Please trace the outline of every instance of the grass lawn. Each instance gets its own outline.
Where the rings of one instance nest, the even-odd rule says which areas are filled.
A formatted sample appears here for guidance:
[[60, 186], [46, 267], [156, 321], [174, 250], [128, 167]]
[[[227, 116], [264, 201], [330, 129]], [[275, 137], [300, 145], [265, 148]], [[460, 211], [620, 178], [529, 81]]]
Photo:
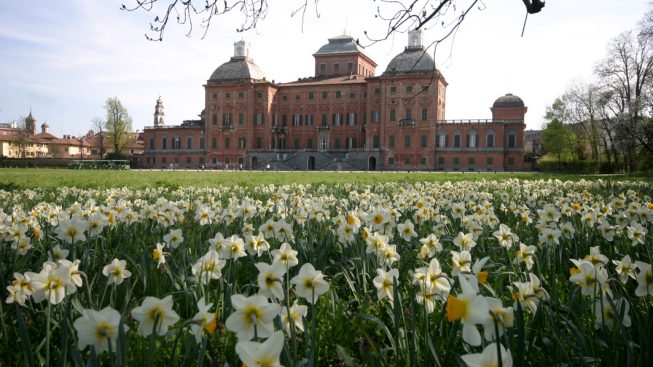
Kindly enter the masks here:
[[141, 170], [121, 171], [53, 169], [0, 168], [0, 187], [5, 189], [46, 188], [65, 186], [72, 186], [82, 188], [97, 188], [118, 187], [141, 188], [157, 186], [182, 187], [182, 186], [213, 187], [224, 185], [252, 186], [267, 184], [287, 184], [291, 183], [312, 184], [328, 184], [352, 182], [359, 183], [408, 182], [435, 182], [473, 180], [502, 180], [511, 178], [530, 179], [557, 179], [564, 180], [595, 179], [600, 178], [606, 180], [642, 180], [653, 184], [653, 179], [647, 175], [589, 175], [534, 173], [486, 173], [470, 172], [464, 173], [426, 172], [308, 172], [304, 171], [292, 172], [253, 172], [195, 171]]

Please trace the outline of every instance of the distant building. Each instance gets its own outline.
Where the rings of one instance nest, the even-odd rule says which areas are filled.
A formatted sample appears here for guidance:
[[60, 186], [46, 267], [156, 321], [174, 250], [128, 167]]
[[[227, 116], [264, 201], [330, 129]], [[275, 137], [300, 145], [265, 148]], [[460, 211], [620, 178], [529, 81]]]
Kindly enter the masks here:
[[543, 155], [542, 136], [542, 130], [524, 130], [524, 154], [531, 154], [537, 156]]
[[180, 125], [165, 125], [163, 119], [163, 103], [159, 97], [155, 107], [154, 124], [144, 128], [144, 144], [143, 165], [150, 168], [191, 167], [297, 170], [446, 170], [500, 171], [523, 169], [524, 139], [524, 118], [527, 108], [519, 97], [509, 94], [498, 98], [491, 107], [492, 118], [485, 120], [445, 120], [447, 82], [422, 44], [421, 32], [409, 32], [406, 49], [392, 59], [383, 73], [376, 77], [376, 63], [364, 53], [364, 49], [351, 37], [346, 35], [331, 38], [313, 54], [315, 61], [315, 75], [287, 83], [271, 82], [249, 56], [247, 44], [243, 41], [234, 43], [234, 54], [229, 61], [216, 68], [205, 85], [205, 108], [198, 120], [186, 121]]

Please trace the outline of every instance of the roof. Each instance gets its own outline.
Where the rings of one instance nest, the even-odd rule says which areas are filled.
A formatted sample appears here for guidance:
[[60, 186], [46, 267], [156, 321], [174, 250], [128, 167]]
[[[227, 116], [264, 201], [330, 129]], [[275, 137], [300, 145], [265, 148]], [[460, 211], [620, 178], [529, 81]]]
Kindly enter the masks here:
[[393, 58], [386, 69], [383, 75], [399, 75], [423, 72], [432, 72], [436, 70], [435, 62], [423, 47], [406, 47], [404, 51]]
[[319, 78], [311, 77], [300, 79], [296, 81], [286, 83], [282, 83], [283, 86], [311, 86], [341, 84], [361, 84], [366, 82], [364, 77], [360, 75], [354, 75], [350, 76], [349, 75], [345, 76], [339, 76], [327, 78]]
[[519, 97], [510, 93], [505, 95], [498, 98], [493, 104], [493, 108], [503, 108], [524, 107], [525, 105], [523, 100]]
[[229, 61], [219, 66], [212, 74], [209, 79], [209, 81], [220, 81], [246, 79], [254, 79], [258, 80], [265, 79], [265, 75], [261, 69], [254, 63], [252, 59], [245, 57], [232, 57]]
[[362, 48], [351, 36], [345, 35], [341, 35], [336, 37], [330, 38], [328, 39], [328, 43], [322, 46], [314, 55], [334, 54], [347, 53], [358, 53], [356, 52], [364, 53]]

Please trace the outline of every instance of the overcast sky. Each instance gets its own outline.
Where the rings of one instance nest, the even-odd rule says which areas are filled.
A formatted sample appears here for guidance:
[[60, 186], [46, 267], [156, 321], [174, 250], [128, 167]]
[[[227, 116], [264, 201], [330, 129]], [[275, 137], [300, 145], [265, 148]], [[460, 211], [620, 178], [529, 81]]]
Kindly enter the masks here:
[[[50, 0], [8, 1], [0, 1], [0, 122], [8, 122], [27, 115], [31, 107], [38, 125], [47, 120], [53, 134], [81, 135], [90, 130], [93, 117], [104, 117], [104, 100], [115, 95], [121, 100], [132, 117], [134, 131], [152, 124], [155, 101], [160, 94], [165, 106], [166, 124], [179, 124], [182, 120], [195, 118], [204, 107], [204, 84], [214, 69], [232, 57], [234, 42], [243, 39], [251, 45], [250, 55], [271, 81], [286, 82], [314, 74], [313, 53], [331, 37], [346, 33], [365, 43], [364, 31], [376, 35], [382, 34], [386, 23], [374, 17], [377, 2], [370, 0], [319, 0], [319, 18], [312, 7], [307, 13], [302, 29], [301, 19], [291, 18], [291, 11], [304, 0], [269, 1], [271, 7], [267, 17], [254, 32], [236, 33], [241, 18], [236, 14], [215, 18], [205, 38], [197, 24], [190, 38], [185, 36], [186, 27], [171, 25], [164, 36], [164, 42], [148, 42], [144, 36], [155, 14], [141, 11], [129, 13], [119, 9], [122, 2], [128, 3], [133, 0]], [[490, 107], [495, 99], [509, 92], [521, 96], [528, 108], [526, 118], [527, 128], [540, 129], [545, 109], [575, 80], [591, 80], [593, 67], [605, 56], [608, 43], [620, 33], [634, 28], [648, 8], [649, 0], [548, 0], [542, 12], [528, 17], [525, 34], [521, 36], [525, 10], [521, 0], [487, 0], [469, 14], [452, 43], [441, 44], [435, 52], [436, 64], [448, 82], [446, 114], [447, 119], [491, 118]], [[405, 47], [407, 36], [399, 33], [394, 37], [366, 48], [366, 53], [378, 64], [377, 75], [382, 73], [391, 59]], [[436, 25], [424, 33], [424, 42], [428, 43], [443, 35]]]

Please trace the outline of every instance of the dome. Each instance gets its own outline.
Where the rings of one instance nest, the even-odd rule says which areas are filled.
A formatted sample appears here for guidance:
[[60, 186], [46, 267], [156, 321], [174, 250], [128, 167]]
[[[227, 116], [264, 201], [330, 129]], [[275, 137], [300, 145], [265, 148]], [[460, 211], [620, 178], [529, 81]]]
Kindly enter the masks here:
[[385, 75], [390, 74], [403, 74], [417, 72], [432, 72], [436, 70], [435, 63], [431, 56], [426, 51], [423, 47], [406, 47], [404, 51], [393, 58], [384, 72]]
[[525, 107], [523, 100], [519, 97], [509, 93], [499, 98], [493, 103], [493, 108], [513, 108], [515, 107], [520, 108]]
[[321, 47], [314, 55], [333, 54], [363, 52], [363, 50], [354, 40], [351, 36], [346, 35], [342, 35], [332, 38], [328, 39], [329, 42]]
[[265, 79], [265, 75], [261, 69], [250, 59], [246, 57], [232, 57], [229, 62], [224, 63], [214, 70], [209, 80], [210, 81], [218, 81], [242, 79], [253, 79], [258, 80]]

